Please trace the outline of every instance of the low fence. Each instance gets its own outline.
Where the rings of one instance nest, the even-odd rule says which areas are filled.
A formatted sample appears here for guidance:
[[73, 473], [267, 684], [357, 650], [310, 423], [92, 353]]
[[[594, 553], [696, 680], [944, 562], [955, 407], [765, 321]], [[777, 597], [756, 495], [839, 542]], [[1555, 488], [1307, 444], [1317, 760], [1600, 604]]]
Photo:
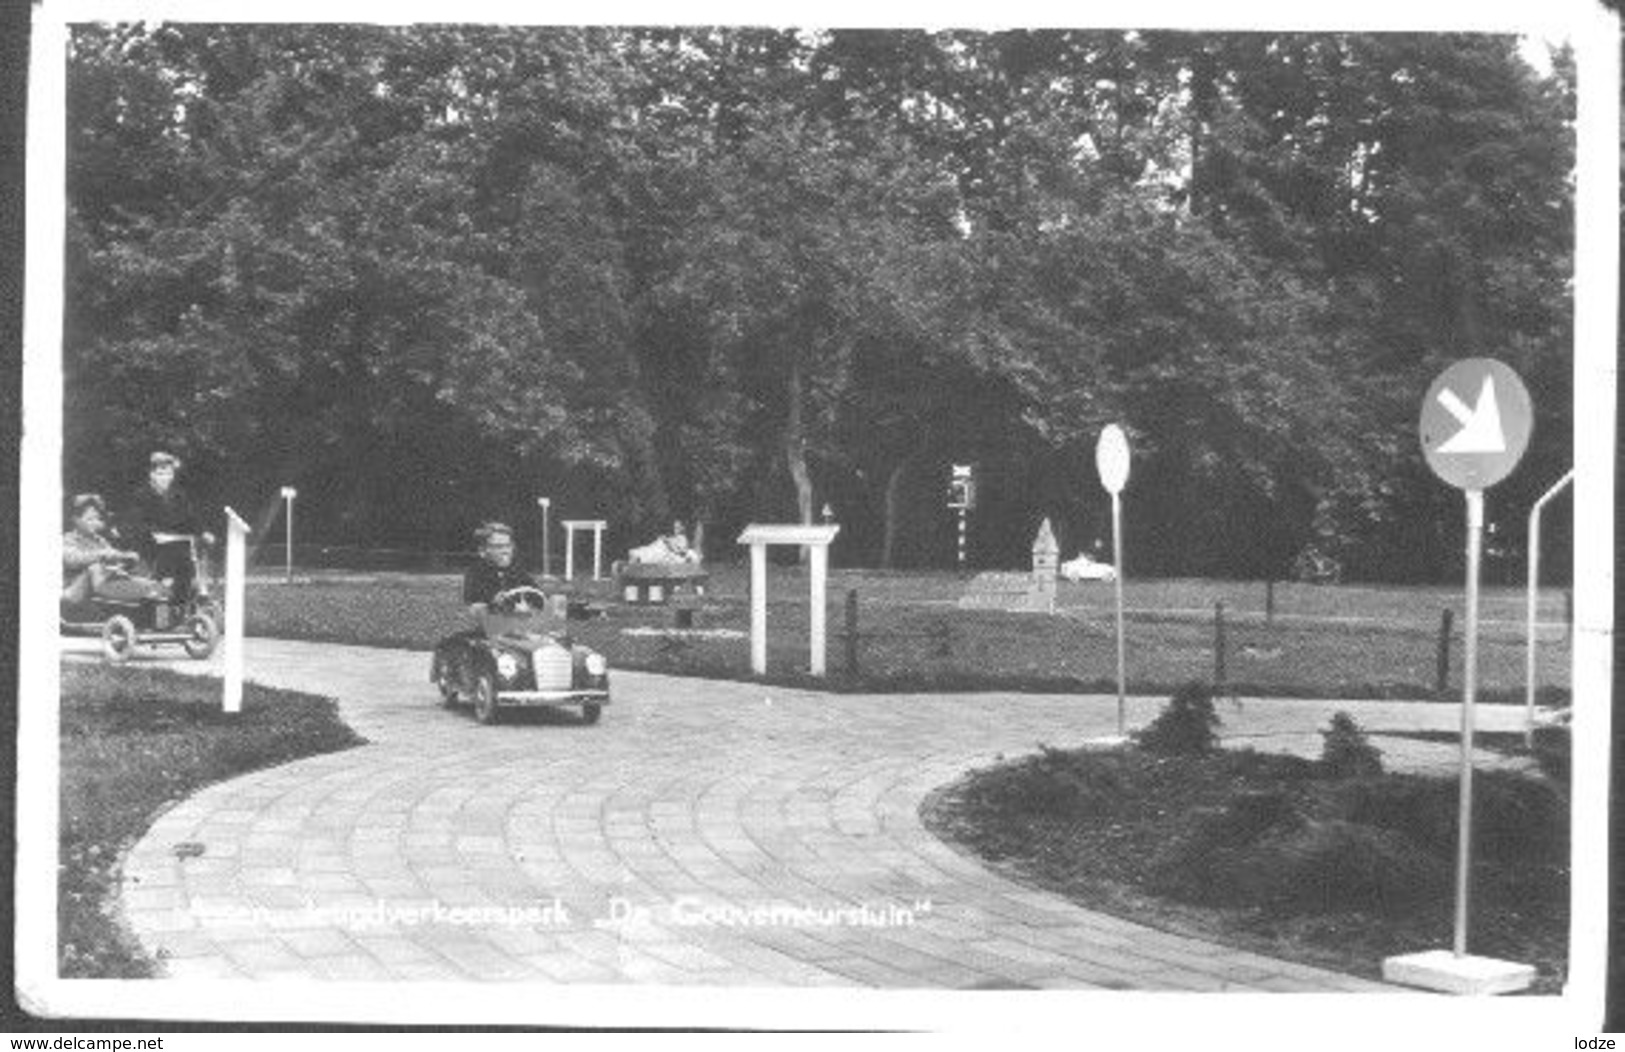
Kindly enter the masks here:
[[[1452, 697], [1461, 684], [1460, 589], [1195, 580], [1127, 582], [1126, 653], [1129, 690], [1158, 693], [1193, 679], [1216, 684], [1224, 693], [1327, 697]], [[957, 573], [886, 573], [841, 569], [830, 574], [827, 609], [829, 686], [863, 690], [991, 689], [1116, 692], [1115, 590], [1108, 584], [1059, 584], [1053, 613], [1014, 608], [1026, 598], [1015, 591], [1018, 575], [1001, 575], [993, 593]], [[453, 575], [473, 558], [472, 553], [297, 546], [294, 588], [282, 588], [274, 545], [262, 547], [248, 608], [251, 632], [423, 647], [465, 619]], [[611, 581], [578, 579], [568, 588], [597, 615], [570, 627], [583, 641], [604, 651], [617, 667], [749, 678], [749, 571], [727, 563], [712, 565], [705, 599], [676, 608], [623, 604]], [[1480, 683], [1486, 697], [1522, 700], [1525, 671], [1525, 601], [1521, 589], [1486, 589], [1480, 605]], [[809, 622], [806, 575], [797, 567], [769, 567], [768, 668], [773, 679], [801, 682], [807, 677]], [[1570, 666], [1567, 592], [1547, 590], [1540, 605], [1538, 684], [1547, 703], [1567, 696]]]
[[[1272, 587], [1261, 610], [1241, 610], [1219, 599], [1204, 617], [1190, 608], [1129, 610], [1124, 614], [1129, 690], [1168, 690], [1189, 679], [1209, 682], [1221, 695], [1296, 693], [1327, 697], [1456, 698], [1462, 682], [1462, 633], [1454, 608], [1437, 609], [1435, 627], [1420, 620], [1281, 613]], [[858, 590], [849, 589], [842, 600], [834, 668], [847, 678], [898, 677], [929, 681], [999, 679], [1040, 688], [1048, 682], [1115, 689], [1116, 609], [1104, 603], [1082, 608], [1061, 606], [1052, 613], [975, 609], [888, 611], [883, 605], [866, 612]], [[1521, 699], [1525, 656], [1524, 626], [1503, 620], [1480, 628], [1479, 681], [1485, 695], [1508, 701]], [[1567, 698], [1569, 624], [1547, 622], [1538, 633], [1540, 689], [1548, 703]]]
[[387, 548], [339, 545], [294, 544], [291, 565], [288, 559], [288, 548], [283, 544], [267, 542], [251, 549], [249, 567], [259, 575], [281, 572], [308, 573], [313, 571], [390, 572], [419, 573], [460, 573], [478, 557], [476, 552], [412, 548]]

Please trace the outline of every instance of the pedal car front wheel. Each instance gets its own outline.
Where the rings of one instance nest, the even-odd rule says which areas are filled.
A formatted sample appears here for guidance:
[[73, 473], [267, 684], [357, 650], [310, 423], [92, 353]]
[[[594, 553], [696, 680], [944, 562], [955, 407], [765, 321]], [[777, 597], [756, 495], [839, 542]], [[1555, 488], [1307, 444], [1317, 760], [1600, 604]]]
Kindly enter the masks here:
[[135, 625], [129, 618], [122, 615], [116, 615], [108, 620], [103, 626], [102, 635], [103, 652], [107, 660], [114, 663], [122, 663], [133, 654], [137, 641], [137, 631]]
[[215, 621], [208, 614], [201, 613], [190, 616], [185, 623], [185, 630], [188, 635], [182, 645], [189, 657], [200, 660], [208, 658], [213, 652], [218, 642], [219, 634]]
[[482, 724], [489, 725], [497, 723], [499, 719], [499, 710], [495, 680], [489, 672], [482, 672], [477, 675], [475, 682], [473, 705], [475, 718]]

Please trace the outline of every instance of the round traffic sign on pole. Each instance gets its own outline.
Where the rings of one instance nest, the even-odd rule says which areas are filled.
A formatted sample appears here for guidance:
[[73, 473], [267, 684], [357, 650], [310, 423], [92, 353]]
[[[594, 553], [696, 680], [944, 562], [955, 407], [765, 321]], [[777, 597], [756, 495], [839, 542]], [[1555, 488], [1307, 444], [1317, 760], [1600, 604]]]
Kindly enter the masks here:
[[1446, 483], [1464, 491], [1466, 507], [1466, 578], [1460, 776], [1453, 955], [1458, 960], [1467, 957], [1470, 895], [1473, 762], [1477, 676], [1478, 596], [1484, 513], [1484, 491], [1509, 476], [1526, 450], [1533, 425], [1532, 405], [1526, 388], [1513, 370], [1495, 359], [1473, 358], [1455, 362], [1435, 379], [1422, 402], [1419, 429], [1424, 455], [1431, 470]]
[[1103, 429], [1097, 442], [1096, 457], [1097, 470], [1103, 486], [1111, 494], [1112, 512], [1117, 649], [1118, 710], [1118, 738], [1126, 737], [1126, 674], [1123, 582], [1124, 578], [1121, 493], [1126, 484], [1130, 469], [1130, 451], [1126, 435], [1118, 424], [1109, 424]]
[[1130, 467], [1130, 452], [1126, 435], [1121, 427], [1116, 424], [1110, 424], [1103, 429], [1097, 442], [1096, 457], [1097, 470], [1104, 488], [1112, 494], [1119, 494], [1127, 483]]
[[1470, 358], [1453, 363], [1433, 381], [1422, 404], [1419, 428], [1424, 455], [1431, 470], [1446, 483], [1463, 490], [1484, 490], [1496, 484], [1513, 471], [1528, 446], [1533, 424], [1532, 402], [1522, 381], [1511, 368], [1492, 358]]

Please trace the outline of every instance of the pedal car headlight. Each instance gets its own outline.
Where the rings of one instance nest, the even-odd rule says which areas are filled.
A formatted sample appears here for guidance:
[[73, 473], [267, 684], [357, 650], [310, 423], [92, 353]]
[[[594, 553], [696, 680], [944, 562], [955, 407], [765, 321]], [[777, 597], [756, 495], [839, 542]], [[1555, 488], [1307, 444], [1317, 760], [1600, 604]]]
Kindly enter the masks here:
[[520, 673], [520, 661], [516, 656], [510, 653], [501, 653], [496, 660], [496, 667], [499, 674], [504, 680], [512, 680]]
[[588, 674], [595, 677], [604, 675], [607, 670], [607, 662], [601, 654], [594, 652], [588, 654], [585, 659], [585, 668]]

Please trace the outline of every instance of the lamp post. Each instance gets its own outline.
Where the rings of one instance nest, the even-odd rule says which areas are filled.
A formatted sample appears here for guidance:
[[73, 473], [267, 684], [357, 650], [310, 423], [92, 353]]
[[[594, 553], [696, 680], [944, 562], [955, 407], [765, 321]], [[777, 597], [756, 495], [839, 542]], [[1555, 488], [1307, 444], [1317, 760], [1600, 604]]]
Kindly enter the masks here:
[[285, 486], [280, 489], [280, 494], [285, 503], [285, 548], [286, 584], [293, 584], [292, 559], [293, 545], [293, 503], [297, 494], [295, 487]]
[[542, 572], [544, 577], [550, 576], [549, 510], [551, 502], [549, 497], [538, 497], [538, 503], [542, 511], [543, 524], [542, 529]]

